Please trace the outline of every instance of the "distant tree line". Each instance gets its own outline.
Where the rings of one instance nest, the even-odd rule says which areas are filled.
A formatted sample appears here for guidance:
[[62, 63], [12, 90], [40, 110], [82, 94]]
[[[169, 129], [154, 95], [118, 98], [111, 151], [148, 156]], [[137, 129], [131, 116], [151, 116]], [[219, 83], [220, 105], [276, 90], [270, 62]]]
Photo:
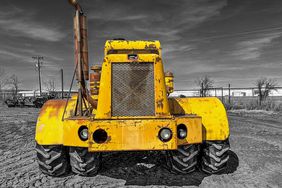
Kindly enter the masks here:
[[[13, 91], [12, 92], [13, 97], [16, 97], [18, 94], [20, 87], [22, 83], [21, 81], [16, 74], [11, 74], [6, 71], [3, 67], [0, 67], [0, 97], [4, 89], [8, 89]], [[47, 91], [51, 92], [55, 91], [55, 81], [50, 79], [45, 82], [44, 81], [44, 86]]]
[[[276, 90], [277, 84], [276, 80], [263, 77], [258, 79], [257, 79], [255, 83], [254, 84], [255, 86], [258, 90], [258, 99], [259, 105], [262, 105], [263, 102], [266, 101], [267, 98], [273, 90]], [[214, 80], [210, 77], [206, 75], [194, 81], [199, 88], [200, 86], [200, 96], [203, 97], [209, 96], [209, 91], [213, 88]]]
[[13, 96], [16, 96], [18, 94], [19, 88], [19, 87], [21, 83], [17, 76], [14, 74], [11, 75], [7, 73], [5, 69], [1, 67], [0, 68], [0, 94], [2, 94], [3, 89], [8, 88], [12, 90], [13, 92]]

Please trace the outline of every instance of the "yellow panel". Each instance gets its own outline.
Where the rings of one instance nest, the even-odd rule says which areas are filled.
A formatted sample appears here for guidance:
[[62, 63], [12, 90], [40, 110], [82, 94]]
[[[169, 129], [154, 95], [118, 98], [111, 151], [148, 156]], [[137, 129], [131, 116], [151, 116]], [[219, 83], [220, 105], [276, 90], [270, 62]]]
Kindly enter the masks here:
[[111, 65], [109, 61], [108, 57], [105, 57], [102, 66], [100, 82], [100, 85], [98, 97], [98, 104], [96, 113], [95, 118], [104, 118], [106, 119], [111, 117]]
[[148, 49], [157, 49], [159, 52], [160, 57], [161, 55], [161, 46], [159, 41], [146, 41], [138, 40], [134, 41], [122, 40], [108, 40], [105, 45], [104, 54], [105, 56], [109, 54], [106, 53], [110, 50], [114, 50], [113, 49], [118, 50], [127, 49], [125, 50], [133, 49], [131, 50], [137, 49], [135, 50]]
[[63, 134], [63, 140], [62, 144], [68, 146], [86, 147], [88, 147], [89, 144], [87, 142], [80, 140], [78, 133], [79, 128], [83, 125], [89, 127], [90, 121], [91, 123], [90, 119], [68, 119], [63, 122], [64, 127]]
[[225, 108], [219, 99], [215, 97], [204, 97], [202, 98], [169, 98], [169, 101], [172, 114], [194, 114], [202, 117], [203, 131], [203, 140], [226, 140], [229, 136], [229, 129], [228, 120]]
[[[90, 135], [92, 135], [95, 130], [101, 128], [107, 131], [108, 135], [108, 140], [102, 144], [98, 144], [93, 141], [89, 141], [89, 151], [107, 151], [130, 150], [169, 150], [177, 148], [177, 143], [176, 126], [174, 121], [168, 120], [114, 120], [104, 121], [94, 121], [90, 126]], [[163, 143], [158, 137], [159, 130], [164, 127], [166, 127], [171, 129], [173, 133], [173, 137], [170, 141]]]
[[[191, 143], [200, 143], [202, 140], [202, 134], [201, 118], [196, 116], [181, 116], [170, 119], [138, 119], [132, 120], [128, 119], [120, 120], [95, 120], [91, 118], [78, 117], [74, 118], [69, 118], [62, 121], [62, 115], [66, 101], [62, 100], [53, 100], [46, 102], [41, 111], [36, 128], [36, 141], [42, 145], [51, 145], [62, 144], [67, 146], [84, 147], [89, 147], [89, 151], [115, 151], [138, 150], [167, 150], [176, 149], [177, 145]], [[83, 124], [89, 128], [89, 135], [92, 135], [94, 131], [100, 128], [106, 130], [108, 133], [109, 138], [107, 142], [102, 144], [94, 143], [92, 136], [90, 136], [89, 141], [81, 141], [78, 135], [78, 130]], [[164, 127], [167, 127], [171, 129], [173, 133], [173, 137], [169, 142], [163, 143], [158, 137], [159, 130]], [[187, 139], [181, 140], [177, 139], [176, 126], [181, 123], [182, 123], [188, 126], [188, 135]], [[66, 116], [69, 117], [71, 113], [70, 109], [74, 107], [75, 101], [71, 100], [67, 110]]]
[[178, 145], [193, 144], [202, 142], [202, 124], [201, 117], [193, 115], [188, 115], [177, 117], [176, 118], [177, 125], [183, 124], [186, 126], [188, 133], [186, 138], [184, 139], [178, 139]]
[[[63, 123], [62, 119], [65, 106], [66, 102], [66, 100], [50, 100], [45, 103], [41, 109], [37, 122], [36, 127], [36, 134], [35, 138], [38, 143], [43, 145], [54, 144], [62, 144], [63, 142]], [[72, 112], [71, 108], [72, 109], [74, 109], [75, 100], [69, 100], [69, 104], [64, 117], [69, 117]]]
[[156, 116], [159, 117], [163, 117], [170, 116], [170, 112], [169, 107], [166, 90], [165, 80], [164, 71], [163, 67], [162, 60], [159, 56], [156, 56], [155, 65], [155, 102]]

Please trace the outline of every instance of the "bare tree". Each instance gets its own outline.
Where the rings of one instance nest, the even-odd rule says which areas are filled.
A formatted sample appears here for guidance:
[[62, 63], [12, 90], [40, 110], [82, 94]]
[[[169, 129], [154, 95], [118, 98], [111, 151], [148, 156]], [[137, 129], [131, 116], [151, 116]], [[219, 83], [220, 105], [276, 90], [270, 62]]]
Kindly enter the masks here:
[[56, 91], [55, 90], [55, 84], [54, 80], [49, 80], [46, 82], [44, 82], [45, 87], [47, 91], [52, 92]]
[[195, 81], [196, 84], [201, 88], [200, 91], [200, 96], [204, 97], [208, 96], [209, 92], [209, 91], [213, 86], [214, 81], [208, 76], [206, 74], [205, 76], [196, 80]]
[[4, 68], [0, 67], [0, 92], [1, 94], [2, 90], [8, 83], [7, 75], [8, 75], [5, 70]]
[[266, 99], [269, 95], [272, 90], [276, 90], [275, 88], [277, 85], [276, 80], [265, 78], [261, 78], [257, 80], [255, 84], [258, 90], [259, 101], [259, 105], [261, 105], [263, 101], [267, 100]]
[[2, 96], [2, 91], [5, 87], [6, 86], [8, 81], [7, 77], [8, 75], [5, 70], [4, 68], [0, 67], [0, 100], [3, 100], [4, 98], [3, 94]]
[[8, 84], [11, 85], [13, 91], [13, 95], [14, 97], [17, 96], [19, 88], [21, 82], [19, 81], [17, 76], [14, 74], [8, 79]]

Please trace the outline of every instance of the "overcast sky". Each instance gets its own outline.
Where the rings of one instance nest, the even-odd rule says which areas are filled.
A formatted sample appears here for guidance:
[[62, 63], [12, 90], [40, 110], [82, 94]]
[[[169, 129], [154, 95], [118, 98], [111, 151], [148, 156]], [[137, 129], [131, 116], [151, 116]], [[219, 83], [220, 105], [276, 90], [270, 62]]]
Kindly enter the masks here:
[[[165, 68], [174, 72], [176, 89], [183, 89], [196, 88], [194, 80], [202, 76], [207, 75], [213, 78], [217, 87], [225, 86], [229, 83], [235, 87], [244, 87], [253, 86], [256, 79], [263, 77], [275, 78], [279, 85], [282, 86], [282, 0], [141, 0], [137, 1], [129, 0], [79, 0], [89, 20], [89, 40], [90, 64], [100, 64], [103, 57], [103, 48], [106, 40], [120, 37], [132, 40], [140, 39], [151, 40], [160, 40], [162, 45]], [[0, 11], [0, 66], [5, 68], [6, 72], [17, 75], [22, 82], [21, 89], [38, 89], [38, 79], [34, 61], [31, 57], [37, 55], [44, 56], [44, 63], [42, 69], [43, 81], [52, 80], [57, 82], [56, 87], [60, 87], [60, 80], [59, 69], [63, 68], [65, 72], [66, 90], [69, 84], [74, 67], [72, 18], [74, 13], [73, 9], [66, 0], [1, 0]]]

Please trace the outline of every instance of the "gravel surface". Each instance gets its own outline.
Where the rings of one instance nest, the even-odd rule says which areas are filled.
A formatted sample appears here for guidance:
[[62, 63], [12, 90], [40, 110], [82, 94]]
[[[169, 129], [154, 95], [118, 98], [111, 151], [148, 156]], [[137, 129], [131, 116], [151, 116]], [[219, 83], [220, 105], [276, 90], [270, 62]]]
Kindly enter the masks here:
[[162, 164], [163, 156], [160, 152], [125, 152], [103, 153], [103, 165], [102, 169], [98, 175], [94, 177], [81, 177], [70, 173], [66, 177], [54, 178], [43, 175], [39, 170], [36, 160], [34, 134], [36, 119], [39, 110], [32, 108], [8, 108], [1, 105], [0, 113], [0, 187], [100, 187], [147, 186], [151, 187], [184, 186], [217, 187], [282, 187], [282, 122], [280, 118], [259, 116], [244, 116], [236, 114], [230, 114], [229, 116], [231, 131], [230, 141], [232, 152], [230, 152], [230, 160], [227, 171], [219, 175], [213, 175], [209, 176], [199, 171], [193, 173], [188, 175], [177, 175], [169, 173]]

